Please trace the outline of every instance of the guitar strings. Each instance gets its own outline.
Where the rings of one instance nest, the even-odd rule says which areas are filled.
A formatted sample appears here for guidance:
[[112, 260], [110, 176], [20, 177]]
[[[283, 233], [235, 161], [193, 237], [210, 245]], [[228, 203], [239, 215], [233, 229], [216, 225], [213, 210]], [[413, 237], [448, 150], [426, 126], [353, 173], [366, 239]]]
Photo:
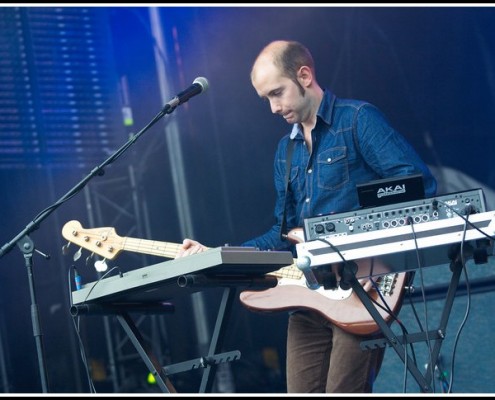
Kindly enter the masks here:
[[126, 248], [132, 251], [138, 252], [171, 258], [175, 258], [178, 252], [181, 245], [172, 243], [155, 241], [144, 239], [130, 238], [126, 238], [125, 243]]

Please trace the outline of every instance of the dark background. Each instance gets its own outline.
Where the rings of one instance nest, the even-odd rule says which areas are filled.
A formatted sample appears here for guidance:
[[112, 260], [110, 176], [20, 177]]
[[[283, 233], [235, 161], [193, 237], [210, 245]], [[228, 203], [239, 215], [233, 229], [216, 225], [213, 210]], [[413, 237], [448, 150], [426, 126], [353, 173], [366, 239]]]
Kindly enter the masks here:
[[[119, 235], [178, 243], [186, 234], [210, 246], [239, 243], [271, 227], [274, 196], [272, 181], [273, 154], [279, 139], [290, 129], [281, 118], [271, 115], [268, 105], [258, 99], [248, 77], [252, 62], [263, 46], [273, 39], [294, 39], [305, 43], [314, 55], [319, 82], [340, 96], [366, 100], [377, 105], [409, 140], [432, 169], [439, 182], [439, 194], [478, 188], [484, 189], [488, 211], [495, 206], [494, 134], [495, 116], [495, 10], [490, 7], [243, 7], [158, 7], [164, 36], [157, 38], [151, 28], [149, 7], [61, 7], [60, 14], [88, 11], [102, 25], [101, 36], [95, 39], [105, 52], [97, 65], [105, 69], [108, 116], [112, 126], [109, 148], [116, 149], [148, 123], [174, 95], [191, 84], [197, 76], [208, 78], [209, 89], [180, 107], [146, 132], [126, 153], [48, 217], [30, 236], [39, 250], [52, 256], [49, 261], [34, 253], [33, 269], [47, 372], [52, 393], [89, 392], [69, 311], [72, 255], [77, 248], [70, 247], [70, 256], [62, 256], [61, 228], [67, 220], [79, 220], [84, 227], [112, 226]], [[1, 214], [0, 245], [10, 242], [38, 213], [54, 203], [107, 157], [96, 139], [94, 148], [86, 149], [76, 164], [73, 143], [62, 148], [69, 154], [62, 162], [50, 155], [34, 164], [31, 156], [17, 159], [4, 154], [0, 160]], [[224, 368], [214, 390], [229, 392], [285, 392], [284, 374], [286, 314], [263, 315], [250, 312], [236, 302], [224, 345], [226, 350], [240, 349], [243, 357]], [[4, 392], [41, 392], [37, 352], [33, 335], [29, 282], [23, 255], [16, 245], [0, 259], [0, 319], [2, 388]], [[492, 377], [494, 297], [490, 286], [482, 290], [473, 285], [473, 297], [458, 294], [441, 356], [440, 369], [454, 373], [453, 393], [490, 393], [495, 389]], [[92, 316], [80, 320], [82, 336], [97, 392], [155, 392], [158, 388], [146, 382], [147, 369], [128, 347], [114, 319]], [[188, 294], [176, 299], [176, 313], [141, 321], [152, 343], [159, 344], [164, 364], [198, 357], [204, 348], [198, 329], [201, 320], [212, 331], [221, 293], [212, 288], [193, 301]], [[412, 377], [404, 381], [404, 366], [390, 349], [374, 390], [380, 393], [420, 392]], [[164, 260], [157, 257], [123, 253], [112, 265], [131, 270]], [[3, 38], [8, 49], [21, 37], [34, 39], [43, 25], [29, 31], [29, 8], [21, 8], [19, 34]], [[197, 392], [200, 373], [192, 370], [172, 377], [179, 392]], [[424, 287], [449, 284], [450, 272], [447, 266], [425, 271]], [[134, 124], [123, 127], [120, 115], [123, 76], [127, 83]], [[443, 306], [442, 298], [415, 304], [434, 327]], [[171, 127], [176, 126], [185, 180], [174, 182], [176, 148], [170, 147]], [[488, 283], [493, 277], [493, 260], [486, 266], [469, 266], [470, 277]], [[84, 265], [85, 253], [76, 265], [86, 283], [99, 277], [91, 264]], [[157, 62], [164, 61], [169, 94], [161, 95]], [[400, 314], [404, 322], [414, 322], [413, 306], [406, 304]], [[41, 67], [28, 56], [27, 67], [34, 81]], [[425, 347], [418, 346], [418, 365], [427, 362]], [[181, 206], [192, 223], [182, 226]], [[166, 45], [161, 54], [155, 53], [158, 38]], [[16, 78], [3, 71], [2, 83]], [[46, 114], [35, 113], [38, 120], [46, 122]], [[466, 324], [462, 324], [469, 305], [470, 311]], [[5, 16], [13, 9], [0, 7]], [[187, 189], [177, 197], [179, 185]], [[61, 49], [53, 42], [53, 54]], [[76, 53], [86, 51], [80, 43]]]

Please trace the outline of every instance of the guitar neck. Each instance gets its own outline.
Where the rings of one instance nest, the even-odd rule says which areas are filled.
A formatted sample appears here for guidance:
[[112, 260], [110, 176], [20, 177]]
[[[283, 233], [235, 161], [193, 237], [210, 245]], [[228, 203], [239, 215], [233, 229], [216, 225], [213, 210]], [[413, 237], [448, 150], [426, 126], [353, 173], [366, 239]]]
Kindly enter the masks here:
[[268, 275], [270, 275], [274, 276], [278, 278], [284, 278], [295, 279], [297, 280], [302, 278], [303, 276], [303, 272], [298, 268], [296, 264], [296, 260], [294, 259], [294, 263], [289, 266], [283, 267], [280, 269], [276, 271], [268, 273]]
[[128, 237], [124, 239], [122, 246], [122, 250], [123, 250], [152, 255], [169, 258], [175, 258], [179, 250], [181, 245], [176, 243], [165, 242], [142, 239], [132, 238]]

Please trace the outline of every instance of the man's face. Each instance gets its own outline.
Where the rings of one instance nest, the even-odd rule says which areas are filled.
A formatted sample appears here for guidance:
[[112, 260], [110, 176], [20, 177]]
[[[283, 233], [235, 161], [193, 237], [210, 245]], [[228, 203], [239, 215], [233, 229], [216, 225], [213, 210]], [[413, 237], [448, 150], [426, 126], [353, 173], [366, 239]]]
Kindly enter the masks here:
[[301, 93], [301, 88], [292, 80], [282, 75], [276, 66], [268, 59], [259, 59], [256, 63], [252, 77], [252, 84], [258, 94], [261, 98], [269, 101], [272, 113], [281, 115], [289, 124], [295, 124], [303, 121], [306, 107], [306, 99]]

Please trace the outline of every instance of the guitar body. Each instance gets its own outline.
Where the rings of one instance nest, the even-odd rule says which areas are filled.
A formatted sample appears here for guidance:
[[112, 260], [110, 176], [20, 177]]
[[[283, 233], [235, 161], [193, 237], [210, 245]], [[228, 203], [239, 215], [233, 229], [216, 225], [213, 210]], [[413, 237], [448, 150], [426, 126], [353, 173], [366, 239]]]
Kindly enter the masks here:
[[[359, 335], [371, 335], [381, 330], [359, 298], [352, 289], [344, 290], [338, 287], [334, 289], [324, 289], [323, 287], [313, 290], [306, 285], [306, 279], [303, 272], [294, 264], [271, 273], [279, 279], [276, 287], [258, 291], [243, 291], [240, 295], [240, 302], [251, 311], [268, 312], [288, 311], [299, 309], [304, 309], [316, 311], [336, 325], [348, 332]], [[393, 315], [397, 315], [401, 308], [407, 273], [389, 273], [376, 278], [376, 286], [381, 295], [373, 288], [367, 292], [371, 299], [382, 305], [385, 309], [375, 306], [386, 322], [390, 321], [392, 317], [386, 309], [390, 309]], [[304, 241], [303, 233], [301, 228], [291, 230], [288, 234], [289, 239], [295, 243]], [[369, 262], [368, 259], [357, 260], [357, 264]]]
[[[243, 291], [240, 295], [240, 302], [251, 311], [268, 312], [288, 311], [298, 309], [306, 309], [316, 311], [329, 320], [347, 332], [360, 335], [369, 335], [379, 332], [380, 328], [355, 293], [350, 289], [345, 291], [339, 288], [335, 289], [325, 289], [321, 287], [315, 290], [309, 289], [306, 285], [304, 276], [296, 281], [285, 278], [279, 279], [277, 287], [259, 291]], [[386, 303], [395, 315], [399, 312], [402, 301], [405, 283], [406, 273], [395, 273], [381, 277], [393, 285], [389, 292], [383, 295]], [[384, 305], [377, 291], [372, 289], [367, 293], [380, 304]], [[386, 322], [392, 318], [389, 313], [378, 307], [376, 307]]]

